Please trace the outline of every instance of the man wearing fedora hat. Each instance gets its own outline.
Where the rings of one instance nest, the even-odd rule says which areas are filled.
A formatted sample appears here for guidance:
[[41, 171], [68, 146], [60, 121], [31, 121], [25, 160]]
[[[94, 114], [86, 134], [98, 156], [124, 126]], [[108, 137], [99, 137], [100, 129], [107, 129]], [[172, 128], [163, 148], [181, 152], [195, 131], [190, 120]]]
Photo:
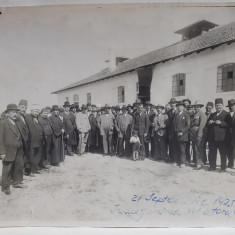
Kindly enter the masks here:
[[[141, 145], [140, 154], [141, 160], [144, 160], [146, 156], [146, 154], [145, 143], [149, 132], [149, 128], [150, 122], [149, 124], [149, 119], [148, 115], [144, 112], [143, 105], [144, 104], [140, 103], [138, 105], [138, 111], [135, 115], [133, 120], [134, 124], [133, 125], [133, 129], [138, 131], [138, 135], [140, 140]], [[133, 131], [132, 132], [133, 134]]]
[[211, 115], [208, 122], [209, 126], [208, 127], [208, 138], [211, 155], [209, 159], [209, 162], [210, 166], [208, 170], [210, 171], [212, 170], [216, 170], [217, 149], [218, 151], [219, 149], [221, 160], [221, 173], [226, 171], [227, 154], [228, 150], [229, 138], [229, 128], [231, 121], [231, 117], [228, 112], [227, 113], [224, 109], [223, 102], [223, 98], [216, 98], [215, 100], [215, 104], [216, 112], [212, 114]]
[[79, 155], [82, 156], [85, 152], [86, 147], [88, 138], [89, 132], [91, 128], [89, 121], [89, 119], [87, 113], [87, 105], [85, 105], [83, 104], [81, 108], [82, 112], [76, 114], [76, 123], [79, 134]]
[[178, 111], [174, 119], [173, 128], [173, 132], [174, 148], [175, 159], [178, 166], [181, 167], [182, 161], [186, 166], [189, 165], [189, 162], [187, 162], [186, 157], [185, 151], [186, 149], [186, 143], [188, 140], [189, 131], [190, 125], [190, 117], [188, 113], [183, 109], [185, 109], [185, 105], [183, 101], [181, 101], [177, 103], [177, 109]]
[[53, 105], [52, 107], [52, 111], [53, 113], [49, 118], [51, 126], [53, 131], [52, 140], [53, 143], [51, 153], [51, 164], [54, 166], [59, 166], [61, 161], [64, 159], [64, 145], [63, 140], [65, 131], [63, 123], [60, 117], [59, 116], [59, 109], [58, 105]]
[[196, 164], [196, 168], [194, 168], [198, 170], [201, 169], [203, 162], [203, 156], [204, 136], [204, 130], [207, 120], [205, 113], [200, 109], [204, 106], [201, 101], [196, 101], [194, 104], [194, 106], [195, 112], [191, 121], [190, 130], [189, 135], [190, 133], [190, 140], [192, 141], [192, 145], [194, 146]]
[[207, 122], [205, 127], [204, 130], [204, 139], [203, 156], [203, 161], [204, 165], [209, 164], [208, 161], [208, 160], [210, 157], [210, 146], [208, 152], [208, 158], [207, 155], [207, 143], [209, 147], [208, 136], [208, 125], [209, 125], [208, 121], [210, 117], [211, 113], [212, 115], [212, 111], [214, 107], [214, 106], [213, 102], [207, 102], [207, 104], [205, 108], [206, 110], [205, 114], [207, 118]]
[[24, 163], [26, 171], [30, 167], [26, 165], [29, 159], [29, 151], [28, 153], [29, 148], [28, 144], [29, 136], [29, 130], [25, 120], [28, 103], [27, 100], [25, 100], [21, 99], [18, 105], [19, 112], [18, 113], [17, 123], [23, 139], [24, 158]]
[[100, 133], [102, 137], [103, 143], [103, 147], [104, 155], [108, 155], [109, 153], [112, 157], [113, 155], [113, 138], [114, 122], [114, 118], [113, 114], [110, 113], [110, 107], [107, 105], [106, 104], [104, 108], [105, 114], [101, 115], [100, 120]]
[[231, 119], [230, 128], [230, 143], [228, 149], [228, 168], [232, 168], [234, 167], [235, 149], [235, 99], [230, 99], [232, 100], [228, 100], [228, 105], [225, 107], [228, 107], [230, 112]]
[[34, 104], [31, 108], [31, 113], [27, 115], [26, 114], [25, 120], [29, 129], [29, 156], [30, 168], [29, 172], [26, 172], [30, 175], [32, 173], [39, 173], [40, 168], [41, 170], [40, 164], [42, 157], [44, 140], [43, 137], [43, 131], [38, 121], [38, 117], [40, 113], [40, 109], [38, 105]]
[[169, 125], [168, 130], [169, 130], [168, 134], [169, 144], [169, 162], [175, 162], [174, 151], [174, 142], [178, 141], [176, 140], [174, 140], [173, 129], [173, 125], [175, 117], [177, 113], [177, 109], [176, 106], [177, 102], [175, 98], [171, 98], [169, 103], [171, 106], [171, 108], [167, 113], [169, 120]]
[[[123, 105], [122, 108], [122, 115], [120, 115], [117, 119], [117, 123], [116, 127], [118, 132], [118, 152], [120, 157], [124, 156], [124, 154], [128, 157], [130, 157], [131, 153], [130, 139], [131, 137], [131, 131], [133, 128], [133, 119], [132, 115], [128, 114], [128, 111], [127, 106]], [[124, 147], [125, 145], [125, 149], [124, 151]]]
[[4, 193], [8, 195], [11, 193], [10, 189], [11, 181], [13, 181], [12, 184], [13, 187], [22, 188], [21, 184], [23, 180], [23, 168], [24, 164], [23, 157], [23, 139], [17, 123], [17, 113], [19, 110], [15, 104], [8, 104], [6, 110], [7, 118], [0, 122], [0, 155], [3, 159], [2, 164], [3, 164], [2, 173], [2, 179], [1, 188]]
[[76, 122], [75, 113], [72, 111], [70, 111], [70, 107], [71, 107], [70, 103], [66, 101], [63, 106], [64, 108], [64, 116], [67, 120], [67, 132], [68, 138], [65, 139], [65, 144], [67, 153], [69, 156], [73, 156], [74, 155], [73, 152], [76, 152], [77, 147], [76, 128]]
[[155, 148], [155, 160], [168, 160], [166, 144], [167, 128], [169, 124], [168, 114], [163, 113], [164, 108], [165, 107], [159, 104], [156, 107], [157, 113], [153, 121], [154, 126], [153, 127], [154, 136]]

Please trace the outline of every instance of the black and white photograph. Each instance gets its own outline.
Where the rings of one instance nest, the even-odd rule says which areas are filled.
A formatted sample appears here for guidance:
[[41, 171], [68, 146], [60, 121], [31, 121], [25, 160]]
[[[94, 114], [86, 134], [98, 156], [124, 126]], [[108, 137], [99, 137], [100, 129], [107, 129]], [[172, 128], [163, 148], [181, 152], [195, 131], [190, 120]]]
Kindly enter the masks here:
[[235, 215], [235, 13], [235, 3], [225, 4], [118, 3], [90, 3], [58, 0], [6, 1], [0, 1], [0, 186], [0, 227], [27, 226], [59, 227], [154, 228], [197, 228], [234, 227]]

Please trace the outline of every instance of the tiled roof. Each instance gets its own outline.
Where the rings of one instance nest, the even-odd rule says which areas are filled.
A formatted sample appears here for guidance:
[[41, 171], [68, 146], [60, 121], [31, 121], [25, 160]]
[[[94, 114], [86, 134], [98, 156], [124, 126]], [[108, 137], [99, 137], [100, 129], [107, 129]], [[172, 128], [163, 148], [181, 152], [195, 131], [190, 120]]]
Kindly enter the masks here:
[[188, 40], [179, 42], [169, 46], [153, 51], [132, 59], [127, 60], [122, 63], [118, 64], [115, 70], [111, 71], [107, 68], [98, 73], [63, 88], [52, 93], [58, 93], [65, 90], [73, 88], [93, 82], [123, 74], [134, 70], [143, 67], [168, 61], [168, 60], [173, 59], [196, 52], [204, 50], [208, 48], [215, 47], [227, 43], [235, 41], [235, 22], [231, 23], [223, 26], [217, 27], [195, 38]]

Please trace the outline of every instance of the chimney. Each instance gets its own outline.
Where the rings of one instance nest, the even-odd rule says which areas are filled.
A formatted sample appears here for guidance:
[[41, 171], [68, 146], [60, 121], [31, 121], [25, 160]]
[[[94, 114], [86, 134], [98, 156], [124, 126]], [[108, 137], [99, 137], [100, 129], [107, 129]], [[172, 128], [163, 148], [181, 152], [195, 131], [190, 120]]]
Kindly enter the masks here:
[[110, 71], [114, 71], [116, 68], [116, 54], [114, 50], [110, 49], [109, 50], [109, 67]]

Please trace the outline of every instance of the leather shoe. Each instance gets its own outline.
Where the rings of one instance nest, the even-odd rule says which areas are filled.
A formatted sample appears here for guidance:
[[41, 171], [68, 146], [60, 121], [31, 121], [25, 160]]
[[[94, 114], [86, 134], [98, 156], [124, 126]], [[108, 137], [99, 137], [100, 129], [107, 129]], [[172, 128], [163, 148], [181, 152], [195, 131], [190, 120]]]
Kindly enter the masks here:
[[209, 166], [208, 171], [215, 171], [217, 169], [210, 167]]
[[22, 185], [17, 184], [13, 184], [12, 187], [15, 188], [24, 188], [24, 186]]
[[10, 188], [5, 188], [7, 189], [2, 190], [6, 195], [10, 195], [11, 193]]

